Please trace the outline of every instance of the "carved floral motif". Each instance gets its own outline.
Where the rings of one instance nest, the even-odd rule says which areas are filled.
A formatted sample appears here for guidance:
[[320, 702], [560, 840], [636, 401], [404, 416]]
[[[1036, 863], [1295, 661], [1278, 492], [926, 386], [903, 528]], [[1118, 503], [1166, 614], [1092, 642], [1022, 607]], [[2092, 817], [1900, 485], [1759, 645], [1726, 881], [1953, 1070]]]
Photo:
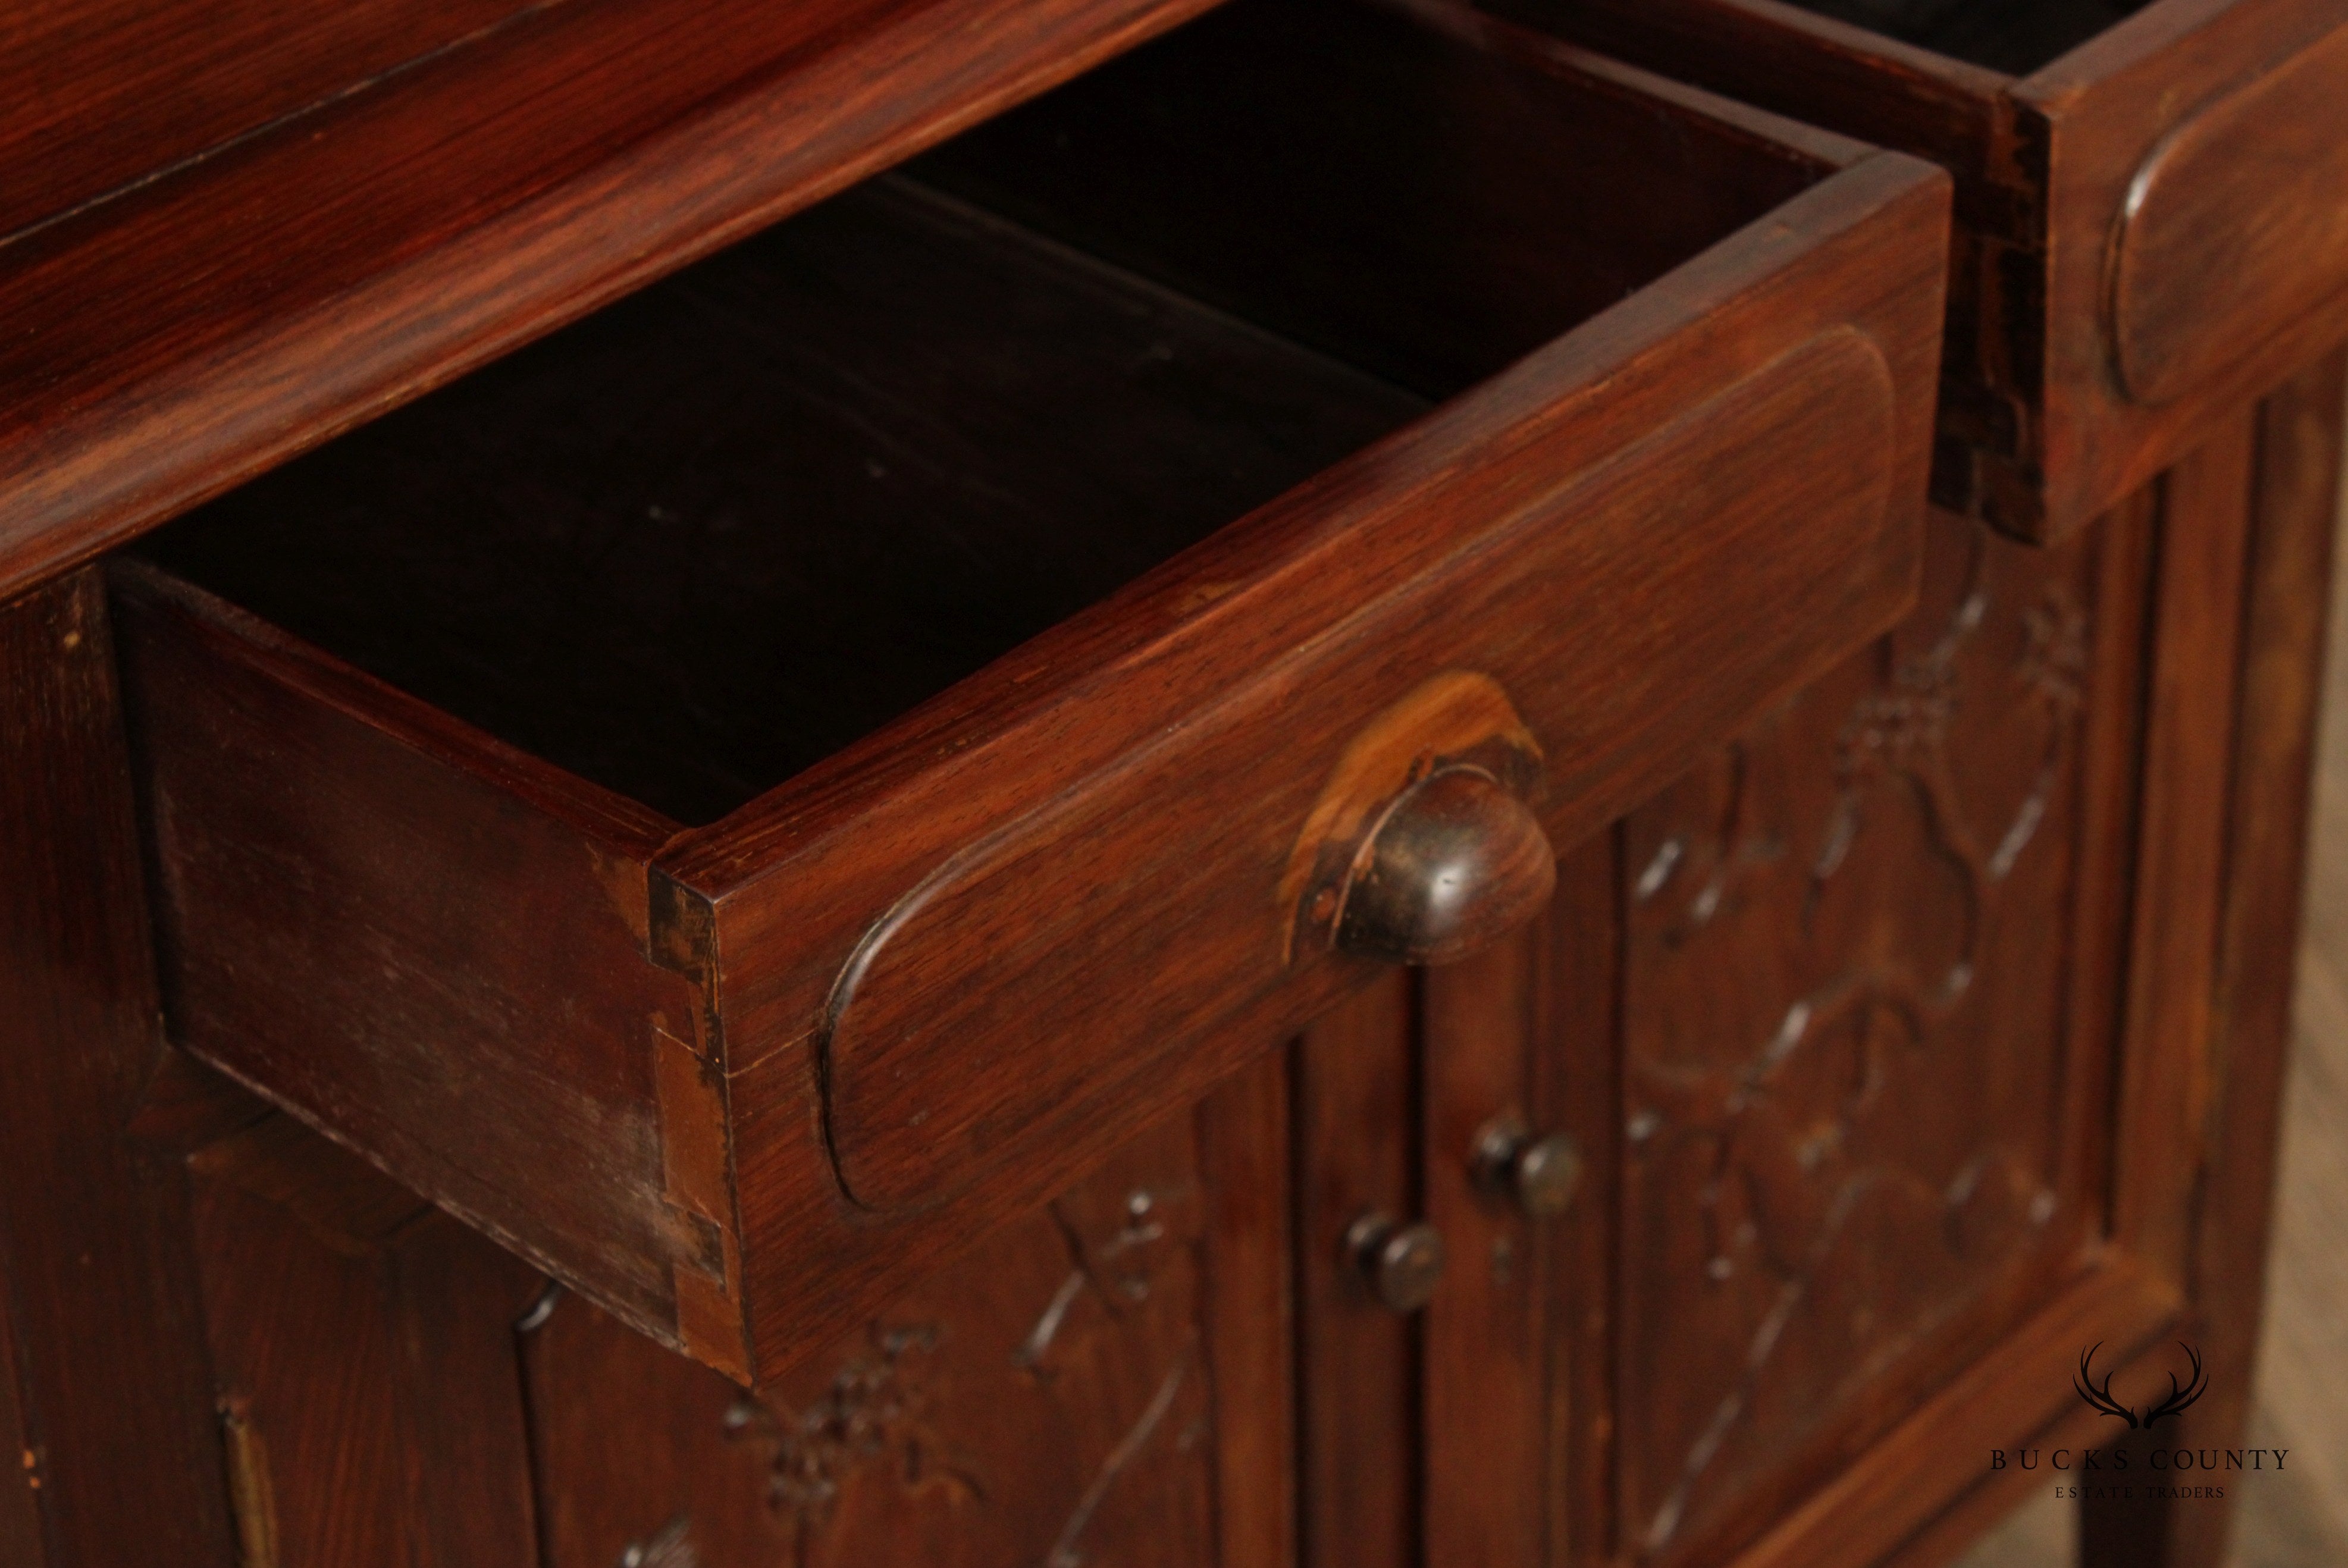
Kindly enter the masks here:
[[[1893, 637], [1799, 696], [1628, 824], [1631, 925], [1626, 972], [1626, 1233], [1643, 1247], [1626, 1279], [1634, 1402], [1643, 1376], [1680, 1390], [1629, 1416], [1627, 1501], [1634, 1541], [1656, 1553], [1736, 1483], [1785, 1457], [1763, 1450], [1823, 1417], [1835, 1397], [1971, 1298], [2054, 1212], [2048, 1154], [2058, 1079], [2050, 1068], [2063, 969], [2054, 944], [2067, 898], [2078, 750], [2089, 659], [2086, 552], [2032, 552], [1941, 519], [1921, 611]], [[1994, 1117], [1952, 1100], [1976, 1074], [1993, 1084]]]

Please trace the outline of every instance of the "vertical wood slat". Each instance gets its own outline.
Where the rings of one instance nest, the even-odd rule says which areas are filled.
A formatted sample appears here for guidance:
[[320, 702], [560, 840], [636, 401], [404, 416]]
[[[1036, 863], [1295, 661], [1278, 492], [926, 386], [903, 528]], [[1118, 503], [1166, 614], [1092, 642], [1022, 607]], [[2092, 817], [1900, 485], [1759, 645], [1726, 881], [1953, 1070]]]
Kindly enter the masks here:
[[5, 1291], [0, 1293], [0, 1563], [30, 1566], [42, 1562], [36, 1500], [37, 1476], [23, 1460], [36, 1458], [24, 1428], [18, 1398], [18, 1367]]
[[128, 1143], [122, 1132], [160, 1050], [160, 1015], [104, 597], [92, 571], [58, 579], [0, 608], [0, 1276], [5, 1276], [22, 1409], [49, 1568], [226, 1568], [232, 1552], [223, 1470], [187, 1239], [186, 1177], [165, 1159]]
[[2215, 423], [2206, 441], [2166, 477], [2155, 593], [2155, 643], [2145, 735], [2136, 880], [2121, 1036], [2114, 1142], [2112, 1237], [2133, 1255], [2182, 1286], [2188, 1256], [2191, 1208], [2209, 1100], [2208, 1048], [2214, 995], [2236, 682], [2233, 651], [2240, 633], [2255, 429], [2252, 409]]
[[1552, 1350], [1550, 1431], [1552, 1511], [1546, 1561], [1555, 1568], [1610, 1561], [1618, 1538], [1617, 1480], [1613, 1461], [1618, 1358], [1616, 1327], [1622, 1290], [1620, 1160], [1623, 1111], [1622, 1068], [1624, 900], [1623, 835], [1619, 828], [1568, 853], [1560, 863], [1560, 896], [1548, 921], [1548, 1037], [1569, 1043], [1537, 1055], [1529, 1067], [1537, 1116], [1573, 1136], [1583, 1157], [1582, 1188], [1549, 1243], [1549, 1295], [1557, 1339]]
[[[2343, 397], [2348, 396], [2348, 357], [2336, 353], [2285, 385], [2256, 410], [2254, 462], [2242, 480], [2251, 531], [2244, 578], [2240, 665], [2211, 659], [2240, 681], [2230, 748], [2207, 740], [2229, 769], [2222, 835], [2223, 877], [2213, 903], [2201, 1119], [2193, 1129], [2200, 1156], [2191, 1206], [2180, 1214], [2192, 1301], [2190, 1326], [2206, 1366], [2209, 1390], [2166, 1435], [2174, 1447], [2239, 1446], [2249, 1418], [2272, 1214], [2276, 1147], [2289, 1040], [2343, 453]], [[2083, 1520], [2083, 1568], [2182, 1568], [2223, 1562], [2233, 1505], [2207, 1500], [2087, 1511]]]
[[1359, 1214], [1375, 1208], [1405, 1221], [1416, 1218], [1413, 1171], [1413, 980], [1398, 969], [1307, 1027], [1295, 1052], [1297, 1302], [1302, 1433], [1301, 1563], [1308, 1568], [1416, 1568], [1420, 1537], [1416, 1441], [1418, 1326], [1375, 1301], [1341, 1253], [1343, 1233]]
[[1211, 1212], [1203, 1315], [1215, 1408], [1218, 1568], [1290, 1568], [1297, 1562], [1295, 1386], [1289, 1089], [1290, 1064], [1285, 1054], [1272, 1054], [1230, 1079], [1198, 1109], [1201, 1174]]
[[1423, 1408], [1426, 1560], [1430, 1563], [1537, 1564], [1543, 1552], [1550, 1322], [1546, 1311], [1546, 1243], [1553, 1224], [1532, 1219], [1472, 1181], [1471, 1156], [1479, 1130], [1503, 1116], [1536, 1133], [1529, 1078], [1537, 1042], [1542, 1041], [1544, 926], [1536, 924], [1458, 964], [1427, 971], [1424, 980], [1424, 1188], [1426, 1218], [1442, 1233], [1447, 1252], [1446, 1277], [1426, 1314]]

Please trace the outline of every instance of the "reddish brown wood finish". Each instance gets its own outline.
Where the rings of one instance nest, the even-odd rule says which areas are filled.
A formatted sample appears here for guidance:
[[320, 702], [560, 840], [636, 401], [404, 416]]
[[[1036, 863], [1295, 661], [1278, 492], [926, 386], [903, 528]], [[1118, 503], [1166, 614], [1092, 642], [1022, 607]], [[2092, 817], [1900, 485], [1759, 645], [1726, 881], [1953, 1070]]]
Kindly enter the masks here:
[[[0, 593], [107, 547], [329, 436], [445, 380], [1179, 20], [1205, 0], [1084, 0], [1007, 8], [993, 0], [838, 0], [778, 6], [754, 0], [592, 0], [514, 8], [506, 25], [458, 34], [459, 0], [338, 8], [324, 37], [280, 23], [281, 7], [245, 0], [222, 26], [211, 15], [193, 61], [178, 36], [185, 12], [154, 14], [122, 47], [47, 77], [79, 105], [117, 95], [124, 114], [33, 115], [24, 129], [86, 148], [30, 187], [27, 214], [78, 196], [82, 207], [33, 229], [0, 226]], [[88, 139], [88, 123], [112, 118], [136, 135], [164, 119], [186, 140], [180, 163]], [[171, 92], [158, 95], [146, 81], [145, 39], [170, 54]], [[5, 86], [67, 46], [61, 38], [10, 58]], [[225, 60], [253, 32], [270, 42]]]
[[[2215, 896], [2209, 1035], [2198, 1054], [2208, 1077], [2187, 1132], [2198, 1185], [2184, 1255], [2194, 1335], [2208, 1368], [2210, 1394], [2164, 1433], [2175, 1446], [2240, 1447], [2248, 1423], [2264, 1290], [2277, 1134], [2288, 1046], [2330, 583], [2343, 469], [2342, 422], [2348, 364], [2336, 356], [2292, 380], [2260, 408], [2256, 422], [2241, 656], [2227, 794], [2223, 884]], [[2222, 1562], [2236, 1494], [2224, 1506], [2169, 1501], [2152, 1507], [2089, 1509], [2083, 1518], [2083, 1564], [2158, 1568]]]
[[[1753, 172], [1818, 182], [1610, 310], [736, 812], [694, 831], [499, 744], [191, 591], [129, 572], [123, 580], [180, 1026], [190, 1046], [654, 1334], [743, 1377], [767, 1377], [1116, 1146], [1168, 1101], [1195, 1094], [1363, 981], [1370, 965], [1289, 952], [1281, 881], [1317, 793], [1351, 738], [1432, 675], [1472, 669], [1498, 683], [1550, 761], [1538, 810], [1553, 843], [1587, 836], [1717, 734], [1885, 624], [1910, 594], [1939, 308], [1946, 183], [1924, 166], [1802, 133], [1463, 13], [1411, 24], [1345, 13], [1372, 58], [1464, 90], [1506, 82], [1505, 112], [1472, 127], [1493, 146], [1549, 113], [1596, 115], [1706, 183]], [[1427, 164], [1407, 188], [1448, 221], [1503, 223], [1514, 185], [1468, 191]], [[1527, 297], [1509, 330], [1551, 330], [1582, 303]], [[1365, 287], [1408, 277], [1408, 251], [1365, 248]]]
[[1405, 1568], [1420, 1558], [1423, 1500], [1418, 1488], [1416, 1322], [1379, 1304], [1345, 1250], [1346, 1233], [1363, 1215], [1380, 1212], [1406, 1224], [1421, 1214], [1412, 1112], [1419, 1078], [1413, 975], [1388, 970], [1366, 989], [1316, 1020], [1294, 1047], [1296, 1303], [1298, 1313], [1301, 1563], [1306, 1568]]
[[2174, 130], [2134, 176], [2111, 264], [2113, 350], [2121, 381], [2133, 399], [2148, 405], [2170, 401], [2219, 380], [2235, 356], [2279, 331], [2304, 332], [2311, 318], [2319, 321], [2348, 267], [2348, 211], [2335, 199], [2348, 177], [2348, 28], [2344, 26], [2270, 72], [2226, 95]]
[[206, 1314], [229, 1456], [228, 1478], [247, 1567], [396, 1568], [423, 1562], [452, 1568], [497, 1568], [530, 1560], [536, 1550], [527, 1430], [513, 1325], [545, 1286], [535, 1272], [288, 1118], [273, 1115], [191, 1156], [197, 1184], [193, 1236], [206, 1279]]
[[[1425, 1358], [1429, 1550], [1546, 1530], [1553, 1563], [1735, 1562], [1746, 1568], [1945, 1563], [2018, 1495], [2020, 1470], [1983, 1468], [1987, 1451], [2099, 1441], [2070, 1377], [2088, 1346], [2131, 1387], [2161, 1387], [2160, 1352], [2180, 1336], [2204, 1348], [2214, 1384], [2171, 1440], [2239, 1448], [2250, 1389], [2332, 528], [2341, 473], [2343, 366], [2336, 357], [2227, 421], [2167, 480], [2062, 547], [2026, 549], [1943, 516], [1918, 615], [1879, 651], [1809, 688], [1624, 825], [1621, 870], [1604, 854], [1564, 873], [1544, 971], [1511, 977], [1503, 953], [1428, 981], [1428, 1199], [1461, 1256], [1488, 1243], [1494, 1214], [1460, 1200], [1440, 1130], [1513, 1108], [1519, 1072], [1572, 1086], [1562, 1119], [1587, 1139], [1594, 1181], [1559, 1227], [1560, 1246], [1621, 1296], [1593, 1312], [1569, 1263], [1543, 1303], [1539, 1338], [1552, 1366], [1545, 1495], [1505, 1462], [1526, 1357], [1482, 1275], [1452, 1274], [1430, 1308]], [[2216, 1564], [2223, 1555], [2226, 1511], [2197, 1500], [2160, 1509], [2126, 1501], [2085, 1513], [2086, 1562]], [[2001, 1246], [1983, 1162], [2024, 1161], [2046, 1198], [2022, 1205]], [[1758, 1033], [1760, 1068], [1713, 1088], [1704, 1053]], [[1774, 1282], [1757, 1336], [1734, 1326], [1736, 1279], [1756, 1269]], [[1910, 1169], [1927, 1202], [1917, 1224], [1865, 1222], [1870, 1206], [1896, 1208]], [[1709, 1245], [1676, 1243], [1674, 1226], [1725, 1210]], [[1689, 1173], [1673, 1181], [1653, 1169], [1676, 1146]], [[1953, 953], [1962, 985], [1931, 995]], [[1867, 1233], [1838, 1264], [1830, 1238]], [[1921, 992], [1869, 1003], [1869, 985]], [[1723, 948], [1744, 927], [1765, 946]]]
[[196, 1568], [224, 1568], [233, 1558], [187, 1227], [186, 1185], [170, 1162], [129, 1142], [124, 1130], [163, 1049], [104, 594], [95, 573], [80, 572], [0, 607], [0, 754], [9, 772], [0, 797], [0, 1303], [22, 1441], [9, 1452], [11, 1510], [33, 1503], [47, 1563], [58, 1568], [166, 1561]]
[[2348, 83], [2348, 33], [2329, 0], [2157, 0], [2092, 41], [2016, 77], [1767, 0], [1516, 0], [1500, 10], [1538, 15], [1570, 36], [1797, 117], [1942, 160], [1959, 178], [1960, 241], [1954, 261], [1937, 498], [2030, 537], [2057, 537], [2115, 505], [2199, 442], [2209, 421], [2257, 397], [2348, 333], [2348, 246], [2338, 214], [2339, 105]]
[[0, 1313], [0, 1454], [36, 1455], [36, 1462], [0, 1471], [0, 1560], [34, 1566], [45, 1561], [38, 1511], [39, 1470], [36, 1451], [28, 1439], [19, 1403], [18, 1377], [13, 1324]]
[[1814, 686], [1628, 822], [1621, 1465], [1622, 1545], [1634, 1554], [1692, 1563], [1720, 1555], [1735, 1516], [1776, 1513], [1802, 1464], [1848, 1463], [1894, 1414], [1890, 1387], [1946, 1376], [1953, 1344], [1983, 1345], [2042, 1302], [2079, 1250], [2091, 1212], [2064, 1155], [2094, 1107], [2072, 1098], [2071, 1056], [2109, 1057], [2108, 1026], [2071, 1033], [2065, 990], [2100, 979], [2078, 969], [2058, 913], [2079, 906], [2080, 854], [2097, 841], [2126, 842], [2122, 802], [2082, 796], [2083, 760], [2102, 728], [2130, 726], [2139, 687], [2126, 609], [2100, 602], [2100, 556], [2112, 534], [2054, 552], [2020, 546], [1941, 515], [1920, 611], [1880, 648]]
[[913, 1561], [995, 1568], [1002, 1563], [1104, 1563], [1266, 1568], [1291, 1562], [1290, 1368], [1281, 1326], [1287, 1271], [1286, 1134], [1281, 1063], [1267, 1058], [1193, 1113], [1176, 1115], [1119, 1150], [1099, 1171], [819, 1353], [758, 1399], [663, 1351], [575, 1298], [561, 1301], [524, 1336], [549, 1568], [604, 1568], [634, 1549], [647, 1563], [691, 1561], [714, 1568]]
[[10, 110], [0, 129], [0, 163], [10, 174], [0, 205], [0, 243], [139, 181], [211, 155], [229, 144], [456, 45], [526, 8], [520, 0], [377, 0], [319, 9], [283, 0], [243, 0], [196, 9], [99, 0], [95, 4], [29, 7], [11, 17], [6, 49], [0, 53], [0, 99]]
[[[1547, 1305], [1557, 1289], [1554, 1217], [1529, 1215], [1506, 1194], [1478, 1184], [1476, 1167], [1478, 1140], [1498, 1124], [1546, 1135], [1550, 1124], [1536, 1121], [1533, 1042], [1552, 1037], [1558, 997], [1547, 983], [1545, 926], [1515, 934], [1476, 958], [1425, 975], [1421, 1150], [1424, 1214], [1445, 1236], [1447, 1277], [1426, 1314], [1421, 1403], [1426, 1555], [1428, 1562], [1532, 1564], [1555, 1560], [1562, 1545], [1549, 1539], [1562, 1521], [1548, 1505], [1553, 1347]], [[1567, 875], [1589, 864], [1584, 853]]]

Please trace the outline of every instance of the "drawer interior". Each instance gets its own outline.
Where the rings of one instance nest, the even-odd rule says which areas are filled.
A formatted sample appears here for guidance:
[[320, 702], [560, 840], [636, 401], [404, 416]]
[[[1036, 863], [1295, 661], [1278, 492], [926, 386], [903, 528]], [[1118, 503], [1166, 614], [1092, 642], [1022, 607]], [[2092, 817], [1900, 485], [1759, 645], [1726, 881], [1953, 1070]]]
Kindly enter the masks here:
[[2141, 9], [2147, 0], [1791, 0], [1800, 8], [1866, 27], [1952, 57], [2016, 76], [2028, 75]]
[[1828, 164], [1601, 61], [1447, 13], [1427, 17], [1321, 0], [1241, 0], [884, 178], [857, 187], [191, 513], [139, 547], [149, 559], [500, 738], [688, 824], [712, 820], [881, 726], [1245, 513], [1621, 300], [1831, 171]]

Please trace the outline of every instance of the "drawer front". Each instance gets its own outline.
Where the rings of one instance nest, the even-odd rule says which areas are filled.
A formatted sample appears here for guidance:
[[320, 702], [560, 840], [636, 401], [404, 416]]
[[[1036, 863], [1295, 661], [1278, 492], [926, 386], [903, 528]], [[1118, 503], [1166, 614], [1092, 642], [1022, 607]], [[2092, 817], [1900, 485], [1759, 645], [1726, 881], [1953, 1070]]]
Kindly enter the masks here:
[[2112, 264], [2112, 344], [2121, 379], [2135, 401], [2157, 405], [2185, 397], [2276, 336], [2305, 327], [2348, 275], [2348, 26], [2193, 115], [2145, 161], [2132, 181]]
[[2044, 61], [2019, 45], [1994, 67], [1766, 0], [1522, 0], [1498, 7], [1750, 102], [1941, 161], [1959, 177], [1960, 238], [1952, 279], [1948, 377], [1934, 484], [1937, 499], [2030, 538], [2056, 538], [2102, 513], [2188, 450], [2213, 416], [2271, 387], [2348, 334], [2348, 222], [2336, 197], [2348, 170], [2348, 26], [2330, 0], [2157, 0], [2097, 35], [2106, 8], [2078, 5], [2075, 26], [2051, 21], [2065, 6], [2015, 10], [2016, 26], [2068, 50]]
[[[1559, 459], [1557, 439], [1514, 440], [1395, 507], [1430, 532], [1449, 516], [1493, 515], [1430, 568], [1373, 593], [1067, 799], [1043, 802], [942, 866], [875, 926], [836, 990], [825, 1041], [826, 1126], [843, 1184], [860, 1204], [889, 1211], [943, 1198], [1072, 1099], [1111, 1093], [1148, 1104], [1150, 1063], [1248, 999], [1282, 985], [1331, 945], [1305, 909], [1314, 812], [1354, 741], [1393, 713], [1398, 731], [1350, 785], [1371, 810], [1401, 792], [1415, 771], [1517, 730], [1532, 738], [1535, 809], [1550, 841], [1570, 845], [1689, 735], [1730, 725], [1905, 597], [1911, 563], [1893, 376], [1873, 340], [1849, 327], [1828, 327], [1693, 404], [1619, 452], [1579, 469]], [[1441, 694], [1463, 680], [1485, 696], [1455, 718]], [[1469, 900], [1498, 896], [1489, 877], [1465, 888]]]

